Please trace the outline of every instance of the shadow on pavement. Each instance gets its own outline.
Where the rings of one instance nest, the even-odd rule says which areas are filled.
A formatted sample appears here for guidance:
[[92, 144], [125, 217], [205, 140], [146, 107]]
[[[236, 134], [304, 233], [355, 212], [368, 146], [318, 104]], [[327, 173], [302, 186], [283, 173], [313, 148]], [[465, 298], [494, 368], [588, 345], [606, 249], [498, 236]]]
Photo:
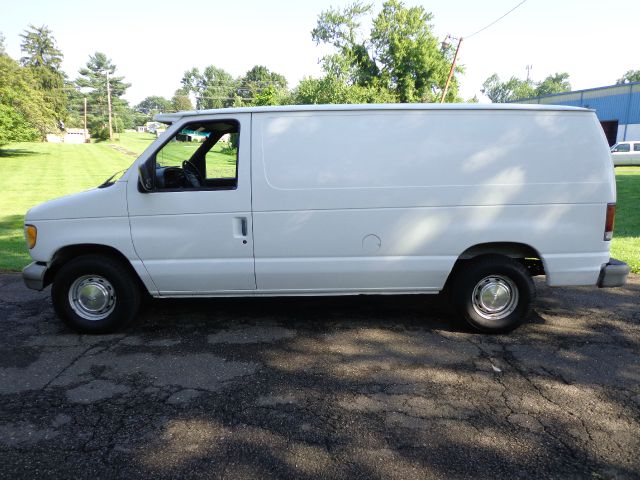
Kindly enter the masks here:
[[59, 476], [97, 474], [103, 478], [142, 477], [297, 478], [451, 478], [596, 477], [637, 478], [640, 406], [640, 277], [636, 277], [623, 289], [548, 288], [538, 281], [539, 301], [528, 323], [509, 335], [491, 336], [473, 334], [448, 314], [441, 298], [426, 296], [278, 298], [151, 301], [138, 322], [122, 334], [99, 337], [79, 336], [67, 331], [54, 317], [46, 294], [24, 294], [12, 283], [0, 284], [0, 315], [6, 315], [0, 374], [3, 383], [0, 451], [8, 473], [48, 472]]

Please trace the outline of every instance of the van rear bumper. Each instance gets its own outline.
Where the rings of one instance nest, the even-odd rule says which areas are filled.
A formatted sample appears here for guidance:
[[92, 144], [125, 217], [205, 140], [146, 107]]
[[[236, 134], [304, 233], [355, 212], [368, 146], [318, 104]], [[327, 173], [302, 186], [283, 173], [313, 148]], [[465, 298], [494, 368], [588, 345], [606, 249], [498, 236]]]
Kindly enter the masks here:
[[609, 262], [603, 265], [601, 269], [597, 284], [599, 288], [614, 287], [618, 287], [623, 285], [626, 283], [627, 277], [630, 271], [630, 267], [626, 263], [613, 258], [610, 258]]
[[39, 262], [32, 262], [22, 270], [22, 274], [23, 280], [26, 286], [31, 289], [38, 290], [43, 290], [46, 285], [44, 283], [44, 279], [47, 268], [47, 265]]

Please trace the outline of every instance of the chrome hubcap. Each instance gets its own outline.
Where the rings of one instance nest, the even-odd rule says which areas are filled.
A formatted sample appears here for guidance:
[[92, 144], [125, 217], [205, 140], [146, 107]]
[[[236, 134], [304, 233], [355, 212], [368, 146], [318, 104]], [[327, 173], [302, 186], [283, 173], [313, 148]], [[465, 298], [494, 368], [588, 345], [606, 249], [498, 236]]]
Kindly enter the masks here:
[[518, 290], [514, 282], [509, 278], [498, 275], [492, 275], [484, 278], [477, 283], [472, 294], [472, 304], [475, 311], [484, 318], [491, 320], [497, 320], [505, 318], [509, 315], [516, 309], [518, 302]]
[[69, 302], [73, 310], [81, 317], [87, 320], [95, 321], [104, 319], [114, 310], [116, 302], [116, 297], [115, 290], [110, 282], [106, 279], [98, 275], [85, 275], [75, 280], [69, 290]]

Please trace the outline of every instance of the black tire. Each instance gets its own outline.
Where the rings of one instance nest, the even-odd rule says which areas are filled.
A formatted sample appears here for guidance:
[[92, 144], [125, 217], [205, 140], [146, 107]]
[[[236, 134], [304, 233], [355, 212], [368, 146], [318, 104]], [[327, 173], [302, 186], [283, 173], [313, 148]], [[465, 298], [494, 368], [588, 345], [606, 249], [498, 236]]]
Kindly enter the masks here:
[[[128, 268], [115, 258], [103, 255], [82, 255], [64, 264], [55, 275], [51, 292], [54, 309], [64, 323], [80, 333], [99, 334], [112, 332], [126, 326], [135, 318], [141, 304], [141, 293], [137, 282]], [[94, 313], [86, 306], [99, 307], [104, 303], [104, 307]], [[86, 295], [74, 295], [70, 293], [71, 288], [76, 293], [88, 292]]]
[[[535, 297], [535, 285], [525, 266], [515, 260], [504, 255], [484, 255], [474, 259], [462, 262], [453, 273], [454, 277], [451, 283], [450, 295], [456, 312], [474, 329], [486, 333], [503, 333], [511, 331], [520, 325], [528, 315]], [[496, 290], [502, 294], [502, 299], [497, 299]], [[490, 307], [497, 309], [494, 313]], [[488, 296], [483, 297], [483, 291]], [[502, 307], [503, 302], [507, 303]], [[487, 297], [489, 301], [485, 302]]]

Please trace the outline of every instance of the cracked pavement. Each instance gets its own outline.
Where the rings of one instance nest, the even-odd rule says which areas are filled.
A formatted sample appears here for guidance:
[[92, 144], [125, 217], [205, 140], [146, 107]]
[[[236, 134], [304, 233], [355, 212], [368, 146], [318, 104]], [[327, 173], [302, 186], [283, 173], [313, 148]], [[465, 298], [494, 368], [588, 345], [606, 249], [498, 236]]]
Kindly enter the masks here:
[[48, 293], [28, 291], [17, 274], [0, 274], [0, 478], [296, 478], [381, 478], [640, 478], [640, 276], [631, 276], [626, 287], [616, 289], [548, 288], [538, 280], [538, 301], [527, 323], [509, 335], [487, 336], [469, 332], [446, 313], [439, 297], [420, 296], [177, 300], [151, 300], [136, 323], [120, 334], [93, 336], [76, 335], [55, 318]]

